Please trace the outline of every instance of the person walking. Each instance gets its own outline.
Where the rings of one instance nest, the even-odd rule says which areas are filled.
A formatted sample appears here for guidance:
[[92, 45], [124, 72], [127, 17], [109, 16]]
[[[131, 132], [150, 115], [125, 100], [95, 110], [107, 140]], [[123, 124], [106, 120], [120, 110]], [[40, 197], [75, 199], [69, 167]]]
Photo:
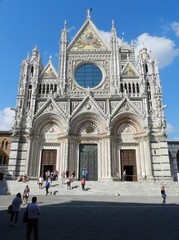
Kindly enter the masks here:
[[18, 225], [17, 221], [18, 223], [18, 219], [20, 208], [20, 206], [22, 203], [21, 193], [17, 193], [16, 197], [13, 199], [12, 203], [13, 207], [12, 211], [9, 225], [12, 225], [13, 223], [14, 215], [15, 217], [15, 223], [16, 227]]
[[23, 205], [27, 205], [29, 196], [30, 190], [28, 185], [27, 184], [23, 192]]
[[46, 195], [50, 192], [48, 191], [50, 186], [50, 183], [48, 179], [46, 181], [46, 186], [45, 184], [46, 188]]
[[26, 240], [30, 240], [32, 231], [33, 231], [34, 239], [35, 240], [39, 240], [39, 215], [41, 214], [41, 210], [39, 206], [36, 204], [37, 200], [37, 197], [35, 196], [33, 197], [32, 198], [32, 203], [30, 203], [27, 207], [28, 219], [26, 229]]
[[165, 187], [163, 185], [161, 188], [161, 194], [163, 201], [162, 200], [162, 205], [165, 205], [166, 203], [166, 196]]
[[44, 188], [43, 187], [43, 183], [44, 179], [41, 175], [38, 180], [39, 188], [40, 189]]
[[84, 176], [81, 181], [82, 190], [85, 191], [85, 187], [86, 181]]

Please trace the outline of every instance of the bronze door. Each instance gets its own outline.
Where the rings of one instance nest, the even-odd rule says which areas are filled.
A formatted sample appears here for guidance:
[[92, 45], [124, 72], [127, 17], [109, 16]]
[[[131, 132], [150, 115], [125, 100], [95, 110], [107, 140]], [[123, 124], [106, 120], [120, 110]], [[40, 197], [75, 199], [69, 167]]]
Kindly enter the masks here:
[[45, 179], [45, 171], [46, 173], [49, 169], [50, 172], [54, 172], [56, 169], [56, 160], [57, 152], [58, 151], [49, 149], [45, 150], [47, 149], [43, 150], [42, 151], [41, 169], [41, 174]]
[[136, 155], [135, 150], [121, 150], [120, 154], [121, 156], [121, 177], [123, 174], [124, 170], [126, 170], [126, 180], [129, 181], [137, 181], [137, 177], [136, 160]]
[[[80, 144], [79, 149], [79, 179], [81, 179], [83, 175], [87, 175], [86, 176], [86, 179], [89, 180], [94, 181], [98, 180], [97, 171], [97, 144]], [[86, 174], [85, 174], [85, 170], [88, 173]]]

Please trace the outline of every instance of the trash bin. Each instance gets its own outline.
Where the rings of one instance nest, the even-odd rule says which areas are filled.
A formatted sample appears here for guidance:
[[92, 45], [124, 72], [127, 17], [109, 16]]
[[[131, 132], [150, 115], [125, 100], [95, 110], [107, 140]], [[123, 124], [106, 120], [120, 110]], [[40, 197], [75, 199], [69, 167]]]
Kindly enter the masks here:
[[0, 181], [2, 181], [4, 176], [4, 173], [0, 173]]

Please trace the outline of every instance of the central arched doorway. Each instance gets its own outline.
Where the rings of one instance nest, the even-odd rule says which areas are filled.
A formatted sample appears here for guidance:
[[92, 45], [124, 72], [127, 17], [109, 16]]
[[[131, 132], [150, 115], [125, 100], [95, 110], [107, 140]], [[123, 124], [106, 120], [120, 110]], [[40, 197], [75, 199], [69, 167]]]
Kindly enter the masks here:
[[81, 179], [84, 174], [85, 169], [87, 172], [87, 174], [86, 179], [92, 181], [96, 181], [98, 180], [97, 167], [98, 169], [97, 160], [97, 144], [80, 144], [79, 147], [79, 179]]

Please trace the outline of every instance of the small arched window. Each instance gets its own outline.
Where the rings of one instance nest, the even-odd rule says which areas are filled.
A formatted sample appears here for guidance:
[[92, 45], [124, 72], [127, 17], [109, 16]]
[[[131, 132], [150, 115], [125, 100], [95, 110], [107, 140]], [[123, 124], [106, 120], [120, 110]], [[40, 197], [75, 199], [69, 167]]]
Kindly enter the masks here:
[[34, 66], [31, 66], [31, 74], [33, 77], [34, 71]]
[[148, 65], [146, 64], [144, 64], [144, 74], [146, 75], [148, 72]]
[[8, 142], [5, 138], [2, 142], [2, 149], [7, 149], [8, 145]]

